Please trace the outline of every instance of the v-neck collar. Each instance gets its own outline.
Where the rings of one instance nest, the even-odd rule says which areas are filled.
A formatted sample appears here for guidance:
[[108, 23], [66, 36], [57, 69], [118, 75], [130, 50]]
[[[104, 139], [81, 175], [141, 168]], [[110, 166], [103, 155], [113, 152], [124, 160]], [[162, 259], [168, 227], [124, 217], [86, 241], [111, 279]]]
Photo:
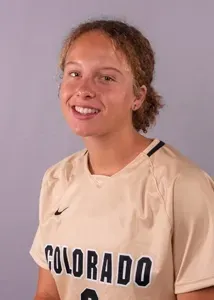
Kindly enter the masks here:
[[91, 173], [88, 166], [88, 159], [89, 155], [88, 150], [85, 151], [84, 156], [84, 170], [89, 178], [94, 182], [96, 186], [100, 188], [101, 187], [105, 184], [105, 182], [113, 179], [133, 169], [139, 162], [140, 159], [141, 161], [143, 156], [144, 156], [146, 160], [150, 154], [151, 153], [153, 153], [153, 149], [159, 148], [159, 144], [161, 147], [164, 143], [160, 141], [160, 140], [156, 138], [157, 139], [153, 139], [151, 143], [142, 151], [130, 162], [120, 170], [114, 174], [110, 176], [98, 174], [91, 174]]

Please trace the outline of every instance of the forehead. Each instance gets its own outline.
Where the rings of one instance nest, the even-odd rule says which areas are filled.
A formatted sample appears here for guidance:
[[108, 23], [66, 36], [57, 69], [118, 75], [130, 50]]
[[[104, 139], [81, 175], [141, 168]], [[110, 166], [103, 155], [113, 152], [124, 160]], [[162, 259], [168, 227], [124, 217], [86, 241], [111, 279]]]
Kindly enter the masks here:
[[68, 52], [66, 57], [66, 61], [71, 60], [82, 61], [86, 60], [102, 64], [108, 63], [124, 69], [125, 70], [130, 72], [130, 67], [128, 63], [125, 55], [115, 44], [108, 36], [101, 32], [97, 31], [92, 31], [81, 35], [81, 36], [76, 39], [70, 48]]

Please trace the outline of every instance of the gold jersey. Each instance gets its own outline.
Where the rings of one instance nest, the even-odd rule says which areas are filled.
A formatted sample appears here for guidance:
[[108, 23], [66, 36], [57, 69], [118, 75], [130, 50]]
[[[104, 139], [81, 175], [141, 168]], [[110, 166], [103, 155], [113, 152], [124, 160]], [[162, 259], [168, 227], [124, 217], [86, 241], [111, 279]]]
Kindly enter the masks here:
[[208, 287], [214, 285], [214, 183], [207, 173], [202, 170], [171, 146], [155, 139], [152, 143], [124, 168], [111, 177], [91, 174], [88, 168], [88, 153], [85, 149], [66, 158], [48, 169], [43, 178], [40, 197], [39, 224], [30, 253], [39, 266], [50, 270], [55, 280], [61, 300], [116, 300], [120, 299], [133, 300], [174, 300], [177, 293], [183, 293]]

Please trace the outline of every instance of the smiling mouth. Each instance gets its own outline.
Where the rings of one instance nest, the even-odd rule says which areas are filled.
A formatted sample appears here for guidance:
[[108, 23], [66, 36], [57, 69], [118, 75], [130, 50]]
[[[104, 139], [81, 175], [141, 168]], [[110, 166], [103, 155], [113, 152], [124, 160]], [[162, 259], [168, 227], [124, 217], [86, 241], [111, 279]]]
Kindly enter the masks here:
[[88, 107], [74, 106], [69, 106], [72, 110], [80, 114], [81, 115], [95, 115], [99, 113], [101, 111], [98, 109]]

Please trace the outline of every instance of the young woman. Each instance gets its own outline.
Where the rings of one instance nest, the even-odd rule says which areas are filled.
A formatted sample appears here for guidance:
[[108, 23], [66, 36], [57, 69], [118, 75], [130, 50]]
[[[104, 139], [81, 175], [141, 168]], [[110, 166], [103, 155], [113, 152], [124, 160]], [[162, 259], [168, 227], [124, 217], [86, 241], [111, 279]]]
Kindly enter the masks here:
[[30, 252], [39, 267], [39, 279], [35, 299], [92, 300], [118, 299], [135, 300], [214, 300], [214, 219], [214, 183], [206, 173], [171, 146], [157, 139], [149, 139], [139, 133], [141, 129], [145, 134], [148, 128], [155, 122], [155, 118], [162, 106], [161, 99], [152, 86], [155, 61], [153, 51], [148, 40], [135, 28], [122, 22], [113, 20], [98, 20], [81, 24], [71, 33], [64, 43], [61, 55], [60, 66], [63, 74], [59, 93], [63, 114], [71, 129], [84, 140], [85, 149], [66, 158], [48, 169], [44, 176], [41, 190], [39, 226]]

